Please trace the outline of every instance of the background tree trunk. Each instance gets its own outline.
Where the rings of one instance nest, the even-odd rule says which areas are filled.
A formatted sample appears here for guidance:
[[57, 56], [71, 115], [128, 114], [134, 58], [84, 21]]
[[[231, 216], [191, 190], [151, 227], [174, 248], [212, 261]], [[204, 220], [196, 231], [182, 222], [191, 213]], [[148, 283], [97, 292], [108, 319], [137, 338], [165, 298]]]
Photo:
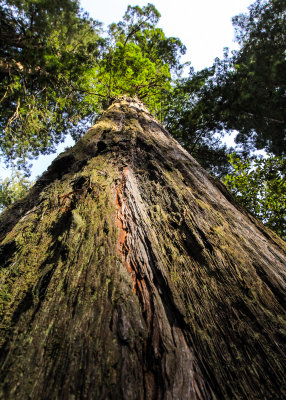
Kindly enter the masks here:
[[122, 98], [113, 103], [98, 122], [75, 146], [59, 156], [26, 197], [1, 215], [1, 312], [2, 316], [1, 399], [66, 400], [89, 399], [279, 399], [286, 398], [285, 379], [285, 324], [283, 320], [285, 313], [283, 291], [285, 287], [285, 243], [237, 205], [222, 184], [212, 179], [148, 112], [138, 100]]

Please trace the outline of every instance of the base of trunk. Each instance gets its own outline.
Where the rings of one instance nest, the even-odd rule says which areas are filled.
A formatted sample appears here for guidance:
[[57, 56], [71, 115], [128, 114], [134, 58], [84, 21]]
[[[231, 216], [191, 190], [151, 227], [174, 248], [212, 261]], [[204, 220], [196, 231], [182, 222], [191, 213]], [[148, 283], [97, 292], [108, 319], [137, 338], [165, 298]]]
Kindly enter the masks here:
[[283, 291], [285, 287], [285, 244], [237, 205], [222, 184], [214, 181], [147, 111], [141, 103], [133, 99], [124, 98], [115, 102], [96, 125], [72, 148], [58, 158], [40, 179], [27, 197], [1, 216], [1, 286], [0, 309], [2, 314], [1, 399], [58, 399], [62, 400], [93, 399], [281, 399], [286, 397], [283, 319], [286, 315]]

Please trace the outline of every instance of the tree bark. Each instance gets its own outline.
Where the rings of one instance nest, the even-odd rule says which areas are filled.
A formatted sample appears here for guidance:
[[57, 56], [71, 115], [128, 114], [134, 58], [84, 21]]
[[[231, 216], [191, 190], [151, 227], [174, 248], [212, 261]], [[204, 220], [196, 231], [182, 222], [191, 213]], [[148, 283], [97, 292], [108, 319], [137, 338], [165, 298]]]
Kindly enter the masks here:
[[114, 102], [97, 122], [76, 145], [58, 157], [25, 198], [2, 214], [0, 234], [1, 274], [1, 400], [152, 399], [232, 399], [286, 399], [285, 376], [285, 243], [235, 203], [223, 185], [209, 176], [191, 156], [179, 145], [138, 100], [124, 97]]

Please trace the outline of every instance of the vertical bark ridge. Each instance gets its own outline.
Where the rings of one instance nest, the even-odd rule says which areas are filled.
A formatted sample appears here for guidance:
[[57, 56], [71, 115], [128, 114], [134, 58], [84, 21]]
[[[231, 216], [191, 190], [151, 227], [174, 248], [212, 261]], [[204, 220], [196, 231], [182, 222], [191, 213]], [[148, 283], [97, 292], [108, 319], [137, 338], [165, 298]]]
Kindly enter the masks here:
[[1, 289], [0, 294], [1, 333], [1, 399], [59, 399], [63, 400], [92, 399], [248, 399], [281, 399], [286, 397], [285, 378], [285, 243], [237, 205], [222, 185], [209, 176], [137, 100], [124, 98], [116, 101], [78, 143], [59, 157], [42, 177], [27, 197], [2, 214], [0, 218]]
[[187, 343], [182, 326], [181, 316], [170, 298], [172, 294], [168, 287], [166, 278], [158, 267], [158, 257], [154, 252], [150, 239], [156, 239], [152, 237], [152, 233], [148, 228], [146, 221], [146, 213], [132, 172], [126, 167], [123, 171], [120, 185], [117, 189], [117, 199], [118, 213], [120, 221], [119, 238], [119, 251], [122, 256], [128, 272], [132, 281], [132, 289], [139, 299], [146, 324], [148, 333], [144, 346], [144, 378], [145, 398], [161, 398], [202, 399], [210, 396], [210, 389], [203, 379], [192, 349]]

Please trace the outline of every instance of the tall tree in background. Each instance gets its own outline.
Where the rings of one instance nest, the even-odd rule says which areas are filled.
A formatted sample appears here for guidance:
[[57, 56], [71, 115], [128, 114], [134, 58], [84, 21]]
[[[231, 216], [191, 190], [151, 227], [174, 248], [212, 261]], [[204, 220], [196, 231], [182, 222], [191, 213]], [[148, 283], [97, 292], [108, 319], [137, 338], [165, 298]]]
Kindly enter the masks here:
[[202, 136], [227, 131], [237, 130], [236, 142], [242, 144], [244, 152], [248, 155], [255, 149], [264, 149], [277, 155], [285, 154], [286, 145], [285, 141], [286, 111], [286, 62], [285, 58], [286, 44], [286, 31], [285, 0], [275, 0], [263, 1], [257, 0], [249, 9], [249, 13], [239, 15], [233, 18], [233, 22], [236, 32], [236, 39], [242, 48], [230, 57], [226, 48], [223, 59], [217, 59], [213, 67], [195, 73], [192, 71], [189, 78], [179, 82], [178, 91], [179, 101], [174, 113], [169, 116], [167, 121], [171, 130], [173, 126], [183, 132], [185, 127], [189, 125], [189, 131], [194, 135], [201, 131]]
[[240, 15], [232, 19], [236, 32], [236, 39], [242, 47], [234, 56], [232, 64], [235, 71], [230, 79], [230, 85], [232, 99], [225, 99], [226, 106], [230, 108], [231, 101], [233, 101], [233, 113], [237, 112], [239, 116], [233, 124], [234, 129], [238, 129], [240, 133], [236, 136], [238, 142], [244, 144], [248, 143], [258, 149], [264, 149], [278, 155], [285, 154], [286, 150], [286, 23], [286, 0], [273, 0], [267, 1], [257, 0], [250, 8], [249, 15]]
[[1, 324], [1, 381], [0, 398], [5, 400], [98, 399], [146, 399], [201, 400], [218, 399], [279, 400], [286, 397], [285, 332], [285, 280], [286, 244], [235, 203], [223, 185], [211, 178], [202, 168], [171, 136], [137, 99], [118, 99], [76, 145], [58, 157], [25, 198], [1, 215], [0, 242], [1, 283], [0, 302]]
[[30, 156], [34, 156], [51, 151], [63, 139], [63, 135], [71, 131], [76, 126], [77, 136], [80, 131], [78, 124], [84, 117], [95, 112], [92, 101], [86, 102], [84, 94], [89, 87], [86, 83], [88, 71], [97, 58], [101, 41], [98, 35], [98, 24], [80, 13], [77, 0], [65, 0], [60, 2], [53, 0], [32, 1], [28, 0], [9, 0], [0, 2], [0, 109], [1, 113], [0, 124], [1, 133], [0, 140], [1, 153], [7, 161], [13, 162], [17, 159], [25, 163]]

